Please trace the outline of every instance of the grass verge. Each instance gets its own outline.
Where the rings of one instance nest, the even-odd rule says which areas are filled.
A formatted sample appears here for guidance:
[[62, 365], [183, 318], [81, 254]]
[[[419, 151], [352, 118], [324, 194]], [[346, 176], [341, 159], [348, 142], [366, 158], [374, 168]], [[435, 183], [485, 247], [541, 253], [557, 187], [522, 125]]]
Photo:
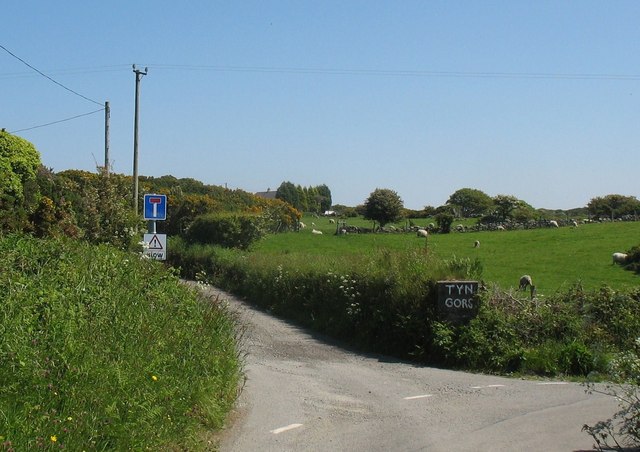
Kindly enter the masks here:
[[221, 427], [226, 414], [234, 402], [241, 373], [233, 321], [223, 307], [215, 303], [203, 303], [194, 291], [182, 285], [177, 277], [158, 264], [105, 246], [94, 247], [71, 241], [44, 241], [17, 235], [0, 237], [0, 395], [0, 450], [68, 449], [73, 450], [197, 450], [205, 448], [200, 439], [203, 432]]

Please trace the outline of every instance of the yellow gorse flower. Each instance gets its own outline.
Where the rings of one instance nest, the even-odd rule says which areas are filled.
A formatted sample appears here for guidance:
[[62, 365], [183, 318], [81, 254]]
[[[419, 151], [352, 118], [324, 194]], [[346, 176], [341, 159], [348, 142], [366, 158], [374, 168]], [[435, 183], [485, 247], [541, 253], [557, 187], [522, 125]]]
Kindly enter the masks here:
[[153, 377], [151, 377], [153, 381], [157, 381], [158, 379], [158, 377], [154, 375], [151, 376]]
[[52, 442], [57, 442], [57, 437], [56, 435], [52, 435], [50, 438]]

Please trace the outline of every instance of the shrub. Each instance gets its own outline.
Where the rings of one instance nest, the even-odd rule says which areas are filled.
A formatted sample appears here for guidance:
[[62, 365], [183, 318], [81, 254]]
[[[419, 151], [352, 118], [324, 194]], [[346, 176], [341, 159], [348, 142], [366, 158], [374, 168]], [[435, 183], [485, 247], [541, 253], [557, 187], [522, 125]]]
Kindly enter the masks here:
[[625, 264], [625, 268], [640, 274], [640, 245], [636, 245], [626, 252], [627, 258]]
[[253, 243], [261, 238], [264, 233], [262, 228], [261, 219], [257, 215], [237, 213], [215, 213], [201, 216], [196, 218], [186, 233], [186, 238], [190, 243], [209, 244], [213, 244], [231, 248], [248, 249]]
[[599, 451], [616, 449], [621, 450], [637, 450], [640, 446], [640, 338], [637, 338], [632, 349], [619, 354], [617, 358], [611, 361], [610, 368], [610, 374], [613, 378], [613, 383], [605, 385], [605, 389], [601, 390], [591, 383], [586, 384], [587, 392], [592, 393], [596, 392], [616, 398], [619, 402], [619, 410], [609, 419], [597, 422], [593, 427], [585, 424], [582, 429], [593, 438]]

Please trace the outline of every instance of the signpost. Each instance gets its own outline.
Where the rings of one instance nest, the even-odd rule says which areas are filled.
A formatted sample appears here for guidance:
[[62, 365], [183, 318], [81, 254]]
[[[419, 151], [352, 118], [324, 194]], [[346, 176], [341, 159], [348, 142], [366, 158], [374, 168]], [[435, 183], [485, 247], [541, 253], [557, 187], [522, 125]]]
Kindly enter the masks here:
[[144, 241], [147, 245], [143, 251], [143, 255], [148, 257], [152, 259], [161, 260], [166, 260], [167, 257], [166, 234], [146, 233], [148, 234], [144, 234]]
[[166, 195], [150, 194], [144, 194], [144, 219], [149, 221], [149, 230], [147, 234], [144, 234], [144, 243], [147, 245], [143, 251], [143, 255], [156, 260], [166, 260], [167, 256], [166, 234], [156, 234], [156, 221], [162, 221], [166, 220], [167, 208], [167, 199]]
[[144, 196], [144, 220], [166, 220], [167, 199], [166, 195], [146, 194]]
[[478, 289], [478, 281], [438, 281], [438, 312], [447, 320], [458, 322], [469, 320], [475, 317], [478, 313], [479, 301], [477, 297]]

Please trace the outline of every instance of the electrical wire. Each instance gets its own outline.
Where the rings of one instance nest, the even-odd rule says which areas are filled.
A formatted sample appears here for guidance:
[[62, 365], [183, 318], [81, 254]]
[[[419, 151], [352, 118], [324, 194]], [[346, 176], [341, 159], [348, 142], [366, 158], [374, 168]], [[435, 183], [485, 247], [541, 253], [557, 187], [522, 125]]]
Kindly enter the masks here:
[[87, 97], [63, 85], [47, 75], [42, 72], [30, 64], [7, 49], [7, 48], [0, 44], [0, 47], [13, 57], [21, 62], [39, 74], [52, 82], [57, 85], [79, 97], [98, 105], [103, 105], [103, 104]]
[[82, 117], [94, 114], [105, 110], [104, 108], [90, 112], [78, 115], [68, 118], [51, 122], [45, 124], [34, 126], [26, 128], [9, 132], [13, 134], [20, 132], [31, 130], [38, 128], [44, 127], [55, 124], [68, 121]]
[[156, 69], [228, 72], [282, 73], [294, 74], [347, 75], [420, 77], [479, 78], [501, 78], [524, 79], [573, 79], [596, 80], [640, 80], [640, 75], [634, 74], [600, 74], [578, 73], [520, 73], [498, 72], [474, 72], [452, 71], [401, 70], [340, 69], [331, 69], [296, 67], [251, 67], [229, 66], [197, 65], [157, 64], [147, 64], [146, 66]]

